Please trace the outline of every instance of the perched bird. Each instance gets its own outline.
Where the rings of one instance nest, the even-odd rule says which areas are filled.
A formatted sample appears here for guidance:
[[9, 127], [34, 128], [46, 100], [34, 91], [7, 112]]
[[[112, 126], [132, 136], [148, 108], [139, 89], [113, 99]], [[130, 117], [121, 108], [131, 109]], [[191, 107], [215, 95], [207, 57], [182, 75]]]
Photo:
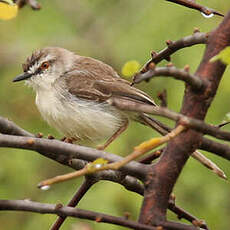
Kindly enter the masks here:
[[[162, 134], [166, 134], [171, 130], [146, 114], [121, 110], [107, 102], [112, 98], [121, 98], [128, 101], [133, 101], [138, 104], [147, 104], [152, 106], [156, 106], [153, 100], [144, 92], [130, 85], [130, 82], [123, 79], [108, 65], [93, 58], [81, 56], [62, 48], [56, 47], [47, 47], [36, 51], [28, 58], [23, 66], [24, 73], [15, 78], [13, 82], [26, 80], [26, 83], [34, 89], [36, 93], [36, 104], [43, 118], [52, 126], [67, 137], [75, 141], [81, 141], [88, 140], [95, 142], [106, 140], [105, 144], [100, 146], [99, 149], [104, 149], [126, 129], [130, 120], [134, 120], [149, 126], [155, 129]], [[221, 177], [226, 178], [225, 173], [212, 162], [196, 150], [192, 156]]]
[[103, 149], [108, 145], [127, 128], [130, 119], [138, 121], [147, 124], [147, 114], [144, 120], [141, 114], [130, 112], [122, 111], [111, 105], [106, 101], [110, 98], [120, 97], [124, 99], [149, 104], [155, 106], [154, 101], [145, 93], [134, 87], [130, 86], [130, 82], [123, 79], [108, 65], [93, 58], [80, 56], [73, 53], [65, 49], [57, 47], [47, 47], [40, 50], [36, 51], [28, 58], [23, 66], [24, 73], [15, 78], [13, 82], [26, 80], [26, 83], [34, 89], [36, 93], [36, 104], [42, 116], [50, 125], [54, 127], [61, 133], [75, 141], [88, 140], [95, 142], [101, 141], [107, 139], [107, 142], [99, 149]]

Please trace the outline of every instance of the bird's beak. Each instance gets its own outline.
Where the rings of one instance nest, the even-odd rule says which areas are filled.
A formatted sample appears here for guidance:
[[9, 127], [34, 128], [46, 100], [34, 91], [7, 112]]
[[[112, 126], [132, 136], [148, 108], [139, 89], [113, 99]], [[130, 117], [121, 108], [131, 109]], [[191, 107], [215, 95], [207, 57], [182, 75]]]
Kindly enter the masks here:
[[27, 79], [31, 77], [33, 75], [30, 73], [26, 73], [26, 72], [14, 78], [12, 81], [15, 82], [21, 81]]

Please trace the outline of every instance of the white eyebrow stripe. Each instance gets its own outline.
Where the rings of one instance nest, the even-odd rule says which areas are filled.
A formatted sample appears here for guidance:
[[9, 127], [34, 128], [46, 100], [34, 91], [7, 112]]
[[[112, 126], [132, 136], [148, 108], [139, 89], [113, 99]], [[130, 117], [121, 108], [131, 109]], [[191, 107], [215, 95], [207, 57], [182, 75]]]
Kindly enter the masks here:
[[54, 56], [53, 56], [49, 54], [49, 55], [46, 56], [35, 62], [35, 64], [29, 67], [29, 70], [27, 72], [31, 74], [35, 73], [38, 68], [39, 68], [42, 63], [50, 60], [54, 58]]

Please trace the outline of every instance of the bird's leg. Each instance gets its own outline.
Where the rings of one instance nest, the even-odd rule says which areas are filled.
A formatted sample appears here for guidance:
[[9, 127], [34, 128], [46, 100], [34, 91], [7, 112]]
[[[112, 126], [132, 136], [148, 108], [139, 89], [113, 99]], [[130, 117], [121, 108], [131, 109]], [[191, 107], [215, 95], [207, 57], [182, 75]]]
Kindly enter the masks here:
[[108, 139], [104, 145], [98, 145], [97, 148], [99, 150], [103, 150], [109, 145], [118, 137], [120, 136], [120, 134], [124, 132], [127, 128], [129, 123], [128, 118], [121, 127]]

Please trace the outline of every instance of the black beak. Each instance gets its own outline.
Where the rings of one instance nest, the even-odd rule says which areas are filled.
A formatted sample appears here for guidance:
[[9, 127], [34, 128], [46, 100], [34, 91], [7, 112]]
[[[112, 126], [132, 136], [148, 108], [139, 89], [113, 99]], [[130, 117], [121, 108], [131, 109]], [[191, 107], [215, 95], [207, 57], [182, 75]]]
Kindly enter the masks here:
[[11, 81], [16, 82], [30, 78], [32, 75], [31, 73], [26, 73], [26, 72], [18, 76]]

